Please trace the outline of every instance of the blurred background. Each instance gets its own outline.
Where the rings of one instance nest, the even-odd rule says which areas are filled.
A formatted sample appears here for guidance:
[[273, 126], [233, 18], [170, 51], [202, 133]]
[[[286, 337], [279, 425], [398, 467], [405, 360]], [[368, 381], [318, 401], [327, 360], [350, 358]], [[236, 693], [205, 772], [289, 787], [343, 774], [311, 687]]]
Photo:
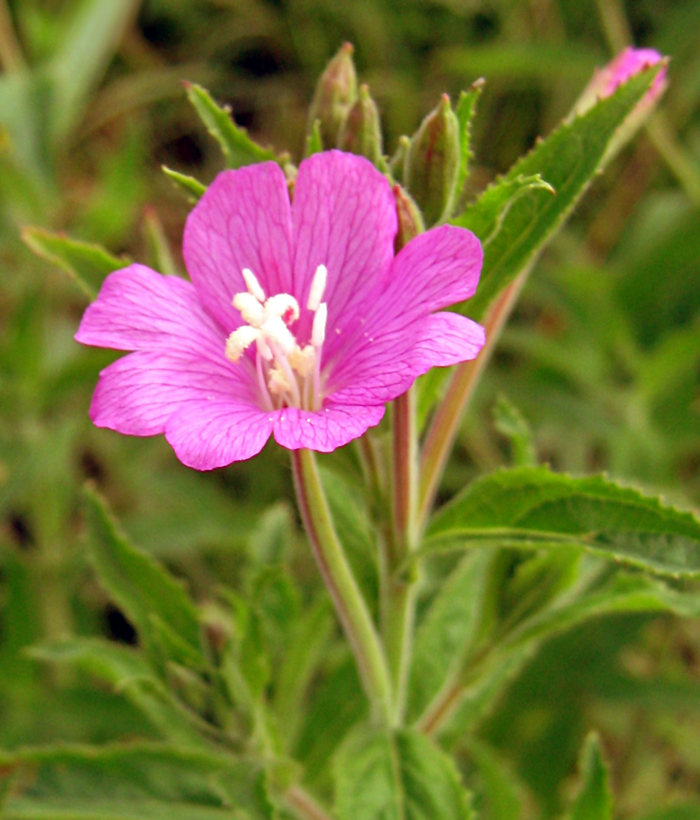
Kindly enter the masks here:
[[[469, 186], [477, 193], [564, 117], [593, 72], [630, 42], [670, 54], [669, 89], [648, 128], [619, 156], [539, 262], [463, 427], [443, 488], [446, 497], [476, 475], [510, 462], [513, 455], [493, 416], [497, 400], [515, 406], [532, 429], [538, 459], [575, 474], [603, 470], [691, 507], [700, 503], [700, 2], [691, 0], [178, 0], [0, 0], [0, 712], [0, 748], [65, 740], [99, 742], [153, 732], [120, 695], [30, 659], [26, 648], [50, 637], [74, 633], [134, 643], [134, 630], [100, 590], [84, 557], [80, 488], [90, 479], [104, 492], [129, 534], [185, 578], [197, 599], [205, 603], [218, 583], [241, 584], [250, 568], [291, 555], [302, 573], [314, 574], [298, 545], [285, 455], [270, 447], [255, 461], [204, 475], [185, 469], [162, 439], [132, 439], [92, 428], [86, 413], [98, 373], [115, 355], [81, 347], [72, 338], [87, 300], [65, 273], [33, 255], [21, 238], [23, 227], [38, 226], [104, 245], [113, 253], [172, 270], [181, 269], [180, 236], [190, 204], [161, 171], [163, 164], [208, 183], [224, 165], [219, 151], [186, 101], [182, 80], [204, 84], [260, 142], [299, 159], [304, 145], [307, 110], [317, 77], [343, 41], [352, 41], [360, 80], [367, 83], [383, 114], [385, 149], [391, 155], [401, 134], [411, 134], [444, 90], [455, 96], [479, 77], [487, 78], [474, 133], [476, 160]], [[600, 620], [549, 642], [480, 729], [480, 735], [505, 753], [534, 806], [556, 815], [583, 736], [592, 725], [599, 728], [612, 761], [620, 817], [700, 792], [700, 625], [664, 618], [627, 616]], [[324, 754], [308, 737], [307, 756]]]

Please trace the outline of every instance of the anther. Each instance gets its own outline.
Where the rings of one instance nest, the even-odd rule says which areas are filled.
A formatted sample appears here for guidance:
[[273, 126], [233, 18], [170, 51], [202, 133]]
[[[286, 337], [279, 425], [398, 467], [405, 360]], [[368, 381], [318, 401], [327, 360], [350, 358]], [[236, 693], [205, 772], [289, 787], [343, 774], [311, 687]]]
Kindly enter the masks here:
[[265, 293], [258, 280], [250, 269], [244, 268], [242, 271], [242, 275], [244, 279], [248, 292], [256, 298], [262, 304], [265, 300]]
[[227, 359], [235, 363], [239, 361], [244, 351], [257, 339], [259, 339], [259, 331], [251, 326], [244, 325], [231, 333], [226, 342], [225, 354]]
[[316, 311], [318, 309], [324, 294], [327, 282], [328, 271], [325, 265], [321, 264], [317, 268], [312, 281], [307, 302], [307, 308], [312, 311]]
[[324, 344], [327, 318], [327, 303], [321, 303], [318, 307], [314, 316], [311, 339], [312, 347], [319, 348]]
[[253, 294], [246, 292], [236, 293], [233, 299], [233, 306], [240, 311], [242, 318], [246, 323], [255, 327], [260, 327], [265, 319], [265, 309]]

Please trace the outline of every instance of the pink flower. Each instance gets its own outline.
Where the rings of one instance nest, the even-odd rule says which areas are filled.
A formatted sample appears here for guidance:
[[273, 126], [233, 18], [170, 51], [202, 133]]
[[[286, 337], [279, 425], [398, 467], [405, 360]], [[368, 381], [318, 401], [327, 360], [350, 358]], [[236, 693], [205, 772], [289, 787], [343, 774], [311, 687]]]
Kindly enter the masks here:
[[[653, 49], [627, 47], [602, 69], [595, 71], [591, 80], [576, 104], [574, 111], [578, 115], [585, 113], [599, 100], [610, 96], [623, 84], [640, 72], [664, 59], [660, 53]], [[644, 116], [665, 90], [668, 84], [666, 67], [663, 67], [656, 76], [649, 90], [637, 107], [635, 117], [640, 118]]]
[[107, 277], [96, 301], [86, 309], [76, 339], [84, 344], [134, 351], [103, 370], [89, 411], [95, 424], [132, 435], [165, 435], [181, 462], [205, 471], [258, 454], [272, 433], [281, 446], [329, 452], [359, 436], [382, 419], [385, 403], [406, 391], [417, 377], [436, 365], [443, 366], [474, 358], [484, 343], [484, 329], [467, 318], [440, 309], [469, 298], [475, 291], [483, 258], [479, 242], [470, 231], [445, 225], [416, 237], [394, 258], [393, 240], [398, 226], [390, 184], [366, 159], [333, 150], [302, 161], [291, 206], [284, 174], [274, 162], [223, 172], [214, 181], [187, 219], [183, 251], [191, 282], [134, 264]]
[[[617, 89], [621, 85], [643, 70], [660, 62], [663, 58], [661, 54], [653, 49], [628, 47], [619, 54], [603, 69], [594, 76], [593, 82], [597, 88], [599, 96], [603, 98], [611, 96]], [[662, 68], [655, 78], [649, 90], [645, 99], [650, 102], [655, 101], [665, 89], [667, 84], [666, 69]]]

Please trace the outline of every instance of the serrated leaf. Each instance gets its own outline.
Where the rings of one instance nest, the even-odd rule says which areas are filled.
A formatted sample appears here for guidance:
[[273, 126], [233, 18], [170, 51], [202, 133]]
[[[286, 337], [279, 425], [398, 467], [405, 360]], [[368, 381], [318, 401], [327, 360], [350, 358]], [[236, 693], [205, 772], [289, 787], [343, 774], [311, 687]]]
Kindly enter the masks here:
[[633, 564], [653, 572], [671, 575], [695, 575], [700, 573], [700, 521], [691, 514], [663, 504], [660, 500], [614, 482], [603, 476], [576, 478], [554, 473], [545, 467], [525, 468], [499, 471], [476, 481], [435, 515], [428, 529], [427, 540], [437, 549], [440, 542], [467, 544], [485, 542], [528, 548], [567, 544], [580, 546], [615, 560]]
[[460, 165], [456, 190], [458, 198], [462, 192], [469, 173], [469, 164], [473, 155], [471, 147], [471, 126], [476, 112], [477, 104], [483, 90], [484, 80], [479, 80], [472, 84], [468, 91], [461, 91], [455, 111], [459, 125], [460, 155]]
[[29, 651], [31, 657], [45, 662], [68, 665], [86, 674], [91, 675], [113, 687], [115, 691], [131, 701], [165, 737], [175, 742], [184, 743], [191, 747], [202, 747], [207, 745], [199, 729], [204, 729], [194, 714], [188, 713], [174, 701], [171, 694], [154, 676], [153, 670], [143, 655], [135, 650], [99, 639], [77, 638], [68, 638], [32, 647]]
[[555, 189], [556, 196], [545, 190], [530, 190], [518, 198], [509, 209], [485, 250], [483, 268], [478, 290], [474, 297], [457, 309], [478, 320], [483, 317], [490, 304], [502, 289], [533, 262], [541, 250], [563, 224], [601, 167], [610, 145], [618, 130], [648, 90], [661, 67], [657, 66], [641, 72], [619, 88], [613, 95], [599, 102], [583, 116], [563, 124], [512, 167], [499, 184], [506, 185], [517, 179], [539, 175]]
[[196, 203], [206, 191], [206, 186], [193, 177], [178, 172], [164, 165], [161, 167], [163, 171], [179, 190], [183, 191], [190, 202]]
[[445, 683], [452, 672], [459, 669], [466, 653], [473, 641], [478, 623], [478, 617], [486, 590], [485, 575], [489, 556], [486, 550], [464, 558], [442, 586], [427, 612], [416, 633], [411, 669], [408, 705], [409, 721], [419, 716]]
[[22, 239], [35, 253], [70, 274], [77, 284], [91, 299], [95, 299], [106, 276], [113, 271], [126, 267], [130, 262], [129, 258], [115, 256], [99, 245], [76, 240], [61, 234], [34, 227], [28, 227], [22, 230]]
[[228, 109], [220, 106], [214, 101], [207, 90], [198, 85], [188, 83], [185, 87], [188, 98], [200, 117], [208, 131], [218, 142], [224, 154], [229, 168], [235, 168], [269, 160], [278, 161], [274, 152], [259, 145], [250, 139], [245, 129], [235, 124]]
[[603, 759], [597, 736], [593, 734], [587, 738], [582, 754], [580, 768], [582, 783], [581, 789], [569, 815], [570, 820], [611, 820], [612, 814], [612, 796], [607, 768]]
[[[190, 655], [198, 659], [199, 665], [205, 665], [199, 640], [200, 630], [197, 612], [183, 586], [150, 556], [134, 547], [118, 529], [101, 498], [92, 489], [86, 492], [90, 535], [89, 550], [101, 583], [136, 627], [152, 659], [163, 657], [180, 662], [183, 658], [182, 648], [171, 658], [169, 653], [172, 649], [171, 642], [163, 642], [161, 637], [164, 626], [176, 636]], [[161, 621], [161, 626], [154, 629], [154, 617]]]
[[451, 220], [452, 224], [471, 230], [481, 241], [484, 249], [495, 239], [502, 228], [511, 209], [516, 201], [532, 190], [544, 190], [553, 195], [556, 193], [553, 187], [538, 174], [528, 175], [519, 175], [514, 178], [503, 177], [498, 179], [481, 194], [477, 201], [470, 205], [457, 217]]
[[15, 785], [4, 807], [3, 818], [56, 820], [62, 818], [88, 818], [94, 820], [136, 820], [167, 817], [176, 820], [271, 820], [275, 813], [266, 792], [264, 773], [258, 764], [243, 758], [205, 752], [182, 747], [153, 744], [134, 743], [97, 748], [61, 746], [22, 750], [1, 759], [0, 783], [5, 772], [17, 775]]
[[336, 813], [340, 820], [452, 820], [468, 820], [472, 815], [469, 795], [462, 785], [454, 761], [425, 736], [413, 730], [405, 729], [394, 732], [361, 732], [353, 736], [341, 750], [335, 762], [336, 796]]

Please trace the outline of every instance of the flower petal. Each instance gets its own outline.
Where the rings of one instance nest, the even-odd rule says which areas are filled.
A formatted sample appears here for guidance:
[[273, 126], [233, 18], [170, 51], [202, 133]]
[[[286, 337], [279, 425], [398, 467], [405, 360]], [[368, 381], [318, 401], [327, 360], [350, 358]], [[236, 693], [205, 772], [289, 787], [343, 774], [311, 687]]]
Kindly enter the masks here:
[[240, 314], [232, 305], [233, 295], [247, 289], [241, 273], [244, 268], [252, 270], [268, 296], [283, 292], [291, 293], [292, 252], [291, 215], [288, 191], [284, 175], [277, 163], [267, 162], [221, 173], [217, 176], [187, 219], [183, 241], [183, 253], [189, 274], [204, 305], [228, 333], [241, 324]]
[[197, 402], [184, 407], [172, 416], [167, 423], [165, 434], [180, 461], [187, 466], [204, 471], [226, 466], [234, 462], [248, 459], [258, 454], [269, 438], [273, 425], [273, 416], [257, 407], [229, 400], [215, 401], [209, 402]]
[[[326, 351], [332, 355], [356, 309], [380, 283], [387, 272], [393, 256], [393, 242], [397, 227], [396, 209], [390, 185], [380, 172], [365, 158], [336, 151], [315, 154], [300, 164], [292, 208], [295, 237], [294, 272], [294, 294], [304, 309], [313, 277], [318, 266], [324, 263], [329, 273], [323, 300], [328, 304], [328, 329]], [[311, 328], [311, 316], [303, 309], [298, 330], [300, 341], [308, 340]]]
[[191, 283], [174, 276], [164, 276], [142, 265], [135, 264], [110, 274], [105, 280], [96, 299], [86, 310], [75, 338], [83, 344], [122, 350], [176, 350], [196, 352], [204, 350], [223, 355], [225, 334], [204, 310]]
[[482, 261], [482, 251], [478, 240], [470, 231], [450, 226], [442, 226], [419, 236], [410, 242], [395, 259], [386, 288], [357, 314], [358, 323], [346, 334], [343, 348], [335, 362], [329, 362], [325, 356], [323, 365], [329, 370], [327, 386], [334, 400], [343, 403], [377, 404], [391, 400], [406, 390], [417, 376], [433, 366], [448, 365], [475, 357], [481, 334], [474, 323], [451, 318], [454, 314], [430, 315], [433, 311], [469, 298], [476, 289]]
[[360, 436], [369, 428], [379, 423], [383, 417], [385, 408], [381, 405], [369, 406], [346, 406], [330, 403], [318, 412], [305, 411], [297, 408], [287, 408], [277, 411], [274, 426], [274, 436], [277, 443], [289, 449], [306, 448], [322, 452], [330, 452]]
[[198, 405], [214, 401], [229, 401], [252, 406], [257, 412], [254, 378], [247, 365], [241, 367], [230, 364], [222, 356], [220, 363], [204, 358], [150, 351], [137, 351], [118, 360], [103, 370], [94, 393], [90, 411], [91, 418], [97, 427], [106, 427], [125, 434], [145, 436], [163, 433], [170, 417], [183, 407], [194, 403]]

